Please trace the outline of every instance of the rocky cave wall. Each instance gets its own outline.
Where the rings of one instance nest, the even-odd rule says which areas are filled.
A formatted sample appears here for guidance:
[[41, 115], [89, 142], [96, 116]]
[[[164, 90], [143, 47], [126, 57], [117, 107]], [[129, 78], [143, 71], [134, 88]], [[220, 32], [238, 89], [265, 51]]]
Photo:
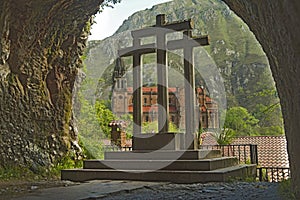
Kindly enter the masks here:
[[299, 168], [300, 164], [300, 131], [300, 125], [299, 121], [300, 117], [300, 84], [299, 80], [300, 74], [300, 19], [300, 0], [237, 0], [224, 0], [234, 12], [240, 16], [245, 21], [256, 36], [267, 55], [276, 84], [277, 89], [280, 97], [284, 119], [285, 129], [288, 144], [288, 148], [292, 177], [293, 188], [297, 195], [296, 199], [300, 199], [300, 172]]
[[74, 131], [72, 113], [72, 96], [77, 73], [82, 64], [80, 58], [86, 45], [91, 18], [99, 9], [102, 0], [24, 0], [16, 2], [15, 0], [3, 0], [0, 4], [0, 111], [0, 166], [6, 166], [17, 165], [29, 167], [33, 170], [37, 170], [41, 167], [48, 167], [59, 158], [65, 155], [69, 149], [76, 147], [76, 131]]

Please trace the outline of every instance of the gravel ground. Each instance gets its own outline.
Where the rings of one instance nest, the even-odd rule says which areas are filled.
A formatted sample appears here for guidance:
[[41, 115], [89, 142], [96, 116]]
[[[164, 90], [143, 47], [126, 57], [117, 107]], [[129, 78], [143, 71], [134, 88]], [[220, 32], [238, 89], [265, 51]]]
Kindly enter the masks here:
[[[67, 190], [73, 188], [79, 191], [82, 190], [82, 193], [86, 193], [83, 198], [77, 195], [79, 200], [88, 199], [122, 200], [151, 200], [176, 199], [192, 200], [196, 199], [227, 200], [285, 200], [280, 195], [278, 191], [279, 183], [257, 182], [231, 182], [229, 183], [185, 184], [159, 183], [154, 185], [141, 182], [121, 181], [102, 181], [88, 183], [84, 184], [65, 181], [54, 181], [32, 182], [13, 181], [13, 182], [0, 183], [0, 199], [13, 199], [18, 196], [20, 200], [27, 195], [37, 195], [44, 194], [44, 196], [37, 197], [31, 196], [38, 200], [49, 199], [56, 199], [75, 200], [72, 190]], [[45, 192], [48, 188], [54, 188], [55, 194]], [[59, 195], [62, 191], [64, 195]], [[90, 186], [86, 186], [86, 184], [91, 184]], [[140, 186], [138, 187], [130, 187], [132, 186]]]
[[226, 200], [282, 200], [283, 198], [279, 195], [278, 190], [278, 183], [256, 182], [236, 182], [232, 183], [219, 183], [197, 184], [169, 184], [157, 186], [145, 187], [141, 189], [120, 192], [111, 194], [101, 199], [109, 200], [118, 199], [131, 200], [144, 199], [142, 200], [153, 199], [157, 200], [166, 199], [179, 199], [190, 200], [199, 199]]

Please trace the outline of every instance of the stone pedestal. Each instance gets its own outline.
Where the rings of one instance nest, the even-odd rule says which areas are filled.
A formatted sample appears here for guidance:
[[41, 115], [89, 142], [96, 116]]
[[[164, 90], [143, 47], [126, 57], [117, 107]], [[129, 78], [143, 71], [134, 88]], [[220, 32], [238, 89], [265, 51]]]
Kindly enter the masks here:
[[154, 150], [152, 151], [159, 150], [183, 150], [184, 148], [184, 134], [180, 133], [149, 133], [145, 134], [135, 134], [132, 139], [132, 146], [133, 150]]

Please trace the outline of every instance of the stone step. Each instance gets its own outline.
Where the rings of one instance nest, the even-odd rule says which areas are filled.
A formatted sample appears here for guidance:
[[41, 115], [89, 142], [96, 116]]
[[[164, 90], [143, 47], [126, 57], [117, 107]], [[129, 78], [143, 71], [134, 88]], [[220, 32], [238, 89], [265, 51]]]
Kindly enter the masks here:
[[61, 175], [61, 179], [64, 180], [79, 182], [94, 180], [125, 180], [148, 181], [162, 182], [185, 183], [198, 183], [217, 182], [221, 182], [228, 181], [232, 179], [244, 179], [249, 176], [254, 177], [256, 176], [256, 165], [238, 165], [230, 167], [209, 171], [187, 171], [165, 170], [152, 171], [142, 170], [125, 170], [121, 171], [112, 169], [80, 169], [62, 170]]
[[106, 169], [129, 170], [163, 170], [198, 171], [208, 171], [233, 166], [238, 164], [237, 158], [233, 157], [224, 157], [220, 158], [207, 159], [197, 160], [179, 160], [175, 161], [163, 160], [88, 160], [84, 161], [84, 169]]
[[221, 151], [219, 150], [191, 150], [163, 151], [162, 150], [156, 151], [144, 151], [140, 150], [138, 151], [134, 151], [112, 152], [105, 152], [104, 155], [105, 160], [174, 160], [172, 161], [179, 160], [196, 160], [203, 159], [220, 158], [221, 156]]

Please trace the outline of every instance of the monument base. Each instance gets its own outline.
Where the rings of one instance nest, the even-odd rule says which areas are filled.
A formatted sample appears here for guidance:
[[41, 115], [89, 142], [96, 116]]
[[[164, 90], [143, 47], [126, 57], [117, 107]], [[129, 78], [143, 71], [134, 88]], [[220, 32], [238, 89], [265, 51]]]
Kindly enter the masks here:
[[173, 161], [178, 160], [200, 160], [207, 159], [220, 158], [222, 157], [221, 152], [220, 150], [154, 150], [156, 151], [150, 150], [134, 150], [132, 151], [122, 151], [108, 152], [104, 152], [104, 159], [107, 160], [169, 160], [173, 162]]
[[168, 132], [170, 133], [155, 133], [135, 134], [132, 138], [132, 146], [133, 150], [161, 150], [184, 150], [184, 134], [182, 133], [172, 133]]

